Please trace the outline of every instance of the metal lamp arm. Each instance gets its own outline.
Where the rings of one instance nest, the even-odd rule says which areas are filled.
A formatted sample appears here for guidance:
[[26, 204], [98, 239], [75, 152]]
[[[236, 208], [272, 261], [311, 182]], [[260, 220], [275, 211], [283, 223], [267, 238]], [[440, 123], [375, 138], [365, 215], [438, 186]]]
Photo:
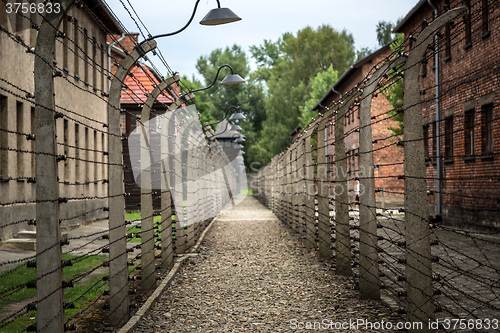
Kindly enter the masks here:
[[[222, 119], [219, 121], [212, 123], [208, 124], [206, 124], [211, 126], [219, 123], [226, 119], [227, 119], [227, 117], [228, 113], [231, 108], [235, 108], [235, 109], [239, 110], [239, 107], [237, 106], [230, 106], [225, 112], [225, 113]], [[227, 130], [227, 125], [226, 128]]]
[[[198, 5], [201, 0], [197, 0], [195, 4], [194, 9], [190, 18], [186, 25], [184, 26], [180, 29], [176, 31], [169, 33], [168, 33], [152, 36], [148, 38], [139, 44], [140, 45], [153, 39], [157, 38], [166, 37], [170, 36], [175, 35], [185, 30], [191, 23], [194, 18]], [[221, 8], [220, 1], [216, 0], [218, 5], [218, 8]]]
[[212, 87], [217, 82], [218, 76], [222, 68], [227, 67], [231, 70], [231, 74], [234, 74], [233, 71], [232, 67], [229, 65], [225, 64], [221, 66], [220, 66], [218, 70], [215, 78], [213, 82], [207, 87], [197, 89], [189, 91], [191, 93], [208, 89]]

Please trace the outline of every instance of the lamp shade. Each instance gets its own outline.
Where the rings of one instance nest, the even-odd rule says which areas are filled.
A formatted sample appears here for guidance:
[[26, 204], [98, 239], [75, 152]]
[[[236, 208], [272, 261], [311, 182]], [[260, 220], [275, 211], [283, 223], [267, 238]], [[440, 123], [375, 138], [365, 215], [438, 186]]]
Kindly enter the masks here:
[[235, 125], [232, 125], [231, 129], [230, 127], [230, 131], [239, 131], [243, 129], [238, 125], [236, 123]]
[[208, 14], [200, 21], [200, 24], [205, 25], [219, 25], [234, 22], [241, 20], [237, 15], [228, 8], [216, 8], [211, 10], [210, 10]]
[[240, 120], [245, 120], [246, 118], [242, 113], [238, 112], [237, 113], [233, 113], [229, 119], [229, 121]]
[[237, 74], [231, 74], [229, 75], [228, 75], [222, 80], [221, 85], [230, 85], [243, 83], [246, 81]]

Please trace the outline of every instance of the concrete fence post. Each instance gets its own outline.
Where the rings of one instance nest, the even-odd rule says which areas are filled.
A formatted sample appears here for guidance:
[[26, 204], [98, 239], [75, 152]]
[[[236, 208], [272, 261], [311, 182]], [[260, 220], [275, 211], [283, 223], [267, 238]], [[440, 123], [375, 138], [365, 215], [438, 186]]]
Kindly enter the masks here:
[[284, 220], [286, 217], [285, 213], [286, 211], [286, 200], [284, 188], [286, 185], [286, 169], [284, 165], [284, 160], [285, 158], [284, 153], [279, 159], [280, 181], [279, 205], [279, 216], [280, 220]]
[[152, 40], [142, 45], [143, 52], [133, 51], [127, 56], [117, 70], [111, 84], [108, 105], [108, 173], [109, 181], [108, 185], [109, 207], [109, 240], [110, 300], [110, 323], [115, 326], [120, 326], [128, 320], [129, 312], [127, 255], [127, 247], [125, 216], [124, 183], [124, 175], [122, 146], [120, 122], [120, 104], [121, 92], [124, 80], [132, 66], [146, 53], [156, 48], [156, 42]]
[[300, 201], [298, 188], [298, 165], [297, 161], [298, 157], [298, 147], [297, 143], [292, 144], [290, 152], [291, 164], [290, 162], [291, 170], [291, 175], [290, 179], [291, 181], [290, 188], [291, 194], [290, 192], [291, 210], [291, 223], [293, 224], [293, 228], [296, 232], [300, 233], [298, 213], [298, 205]]
[[306, 219], [305, 209], [306, 205], [306, 198], [305, 183], [306, 179], [305, 168], [305, 162], [304, 139], [299, 137], [297, 148], [297, 191], [296, 195], [298, 199], [297, 202], [297, 217], [299, 232], [303, 237], [307, 237], [305, 221]]
[[[198, 179], [201, 157], [197, 155], [200, 139], [203, 138], [190, 136], [185, 138], [185, 140], [189, 141], [189, 148], [187, 152], [187, 187], [187, 214], [188, 220], [186, 245], [188, 249], [195, 245], [196, 230], [201, 222], [192, 223], [194, 222], [200, 214], [198, 207], [199, 199], [204, 199], [199, 196], [198, 189], [199, 183], [194, 184], [192, 180]], [[198, 119], [189, 125], [189, 129], [191, 129], [195, 123]]]
[[445, 24], [468, 13], [467, 7], [460, 7], [446, 12], [431, 23], [421, 32], [409, 53], [404, 70], [404, 162], [405, 184], [406, 264], [407, 294], [407, 313], [409, 322], [422, 322], [424, 329], [418, 332], [428, 332], [432, 331], [428, 326], [428, 321], [434, 318], [432, 271], [429, 228], [426, 187], [426, 169], [425, 164], [420, 90], [419, 85], [419, 65], [432, 38]]
[[[171, 195], [170, 188], [172, 184], [170, 177], [172, 172], [166, 168], [165, 159], [170, 159], [171, 157], [171, 141], [169, 137], [169, 129], [167, 125], [163, 123], [160, 131], [161, 135], [161, 170], [162, 174], [161, 181], [161, 222], [160, 227], [161, 229], [160, 233], [161, 243], [161, 270], [169, 270], [173, 265], [173, 249], [172, 226], [172, 201], [173, 199]], [[171, 165], [170, 160], [169, 161], [168, 165]]]
[[293, 165], [292, 160], [293, 156], [292, 151], [289, 147], [286, 154], [286, 160], [287, 178], [285, 190], [286, 196], [287, 205], [286, 203], [287, 211], [287, 215], [286, 222], [293, 230], [294, 228], [293, 201], [293, 193], [294, 195], [293, 188]]
[[326, 144], [325, 128], [329, 118], [323, 115], [321, 120], [317, 129], [317, 181], [318, 193], [317, 197], [318, 203], [318, 234], [319, 256], [321, 258], [330, 258], [332, 255], [332, 243], [330, 217], [329, 196], [330, 188], [328, 178], [326, 152]]
[[276, 215], [277, 214], [279, 209], [279, 197], [281, 189], [280, 187], [279, 168], [279, 160], [276, 156], [273, 159], [273, 165], [272, 169], [273, 175], [273, 181], [274, 189], [272, 195], [273, 207], [273, 211]]
[[[151, 115], [151, 109], [159, 94], [172, 84], [179, 80], [179, 76], [175, 76], [166, 79], [159, 83], [148, 96], [142, 109], [141, 116], [141, 149], [140, 154], [141, 176], [141, 284], [144, 291], [156, 288], [155, 263], [155, 243], [154, 230], [153, 207], [153, 193], [155, 189], [159, 184], [152, 184], [151, 174], [154, 168], [151, 159], [151, 142], [153, 139], [153, 130], [148, 126], [144, 125], [149, 122]], [[162, 142], [161, 138], [156, 141]]]
[[359, 219], [360, 235], [359, 248], [360, 252], [359, 257], [360, 262], [359, 275], [360, 298], [378, 300], [380, 297], [380, 283], [378, 257], [378, 245], [374, 169], [371, 118], [371, 103], [373, 94], [378, 88], [378, 84], [383, 76], [388, 70], [401, 64], [405, 61], [405, 57], [400, 57], [395, 60], [388, 62], [376, 70], [368, 80], [363, 88], [363, 92], [361, 98], [359, 115], [360, 119], [359, 144], [359, 179], [361, 191], [359, 197]]
[[[162, 122], [162, 126], [160, 131], [161, 135], [161, 170], [163, 177], [161, 177], [162, 186], [161, 197], [161, 229], [160, 233], [161, 245], [161, 268], [164, 270], [171, 268], [173, 264], [173, 257], [174, 251], [173, 247], [172, 226], [172, 208], [173, 198], [171, 192], [173, 185], [173, 169], [166, 170], [165, 159], [169, 160], [168, 164], [171, 169], [172, 165], [173, 153], [175, 143], [173, 137], [175, 123], [170, 121], [166, 123]], [[178, 82], [179, 78], [177, 75], [172, 78], [168, 78], [159, 83], [152, 92], [150, 96], [153, 96], [155, 100], [158, 95], [174, 82]], [[180, 99], [176, 99], [169, 107], [167, 112], [171, 112], [181, 105]], [[186, 101], [192, 99], [192, 94], [185, 96]]]
[[[177, 122], [174, 115], [172, 119], [168, 122], [168, 138], [169, 152], [172, 154], [169, 156], [170, 162], [169, 179], [170, 194], [172, 199], [174, 195], [178, 198], [179, 194], [175, 192], [183, 187], [178, 184], [182, 184], [182, 155], [181, 151], [182, 143], [182, 136], [176, 125]], [[183, 205], [178, 204], [176, 207], [175, 216], [175, 236], [174, 249], [175, 253], [180, 254], [185, 252], [184, 214]], [[191, 93], [183, 97], [185, 99], [176, 99], [168, 108], [167, 112], [172, 112], [188, 101], [193, 99], [194, 95]], [[173, 190], [175, 194], [171, 194]], [[174, 152], [180, 152], [177, 154]]]
[[347, 180], [347, 160], [346, 155], [344, 123], [346, 113], [349, 107], [360, 93], [360, 91], [355, 91], [341, 101], [341, 107], [337, 110], [337, 114], [335, 118], [335, 144], [335, 229], [335, 244], [336, 254], [335, 265], [337, 274], [349, 276], [352, 275], [351, 258], [351, 249], [349, 217], [349, 204]]
[[316, 249], [317, 246], [316, 241], [315, 205], [314, 200], [315, 200], [314, 189], [314, 168], [311, 149], [311, 140], [312, 132], [314, 132], [313, 128], [308, 128], [305, 139], [304, 147], [305, 153], [305, 178], [306, 176], [305, 185], [305, 197], [306, 195], [305, 204], [305, 217], [306, 239], [307, 240], [306, 244], [307, 250]]
[[74, 1], [57, 1], [61, 6], [62, 10], [58, 13], [53, 12], [45, 14], [44, 19], [40, 27], [35, 45], [36, 55], [34, 65], [35, 103], [36, 171], [36, 219], [37, 223], [36, 244], [37, 284], [37, 332], [64, 332], [64, 302], [61, 240], [59, 194], [56, 129], [54, 90], [54, 73], [53, 64], [56, 34], [65, 12], [71, 7]]

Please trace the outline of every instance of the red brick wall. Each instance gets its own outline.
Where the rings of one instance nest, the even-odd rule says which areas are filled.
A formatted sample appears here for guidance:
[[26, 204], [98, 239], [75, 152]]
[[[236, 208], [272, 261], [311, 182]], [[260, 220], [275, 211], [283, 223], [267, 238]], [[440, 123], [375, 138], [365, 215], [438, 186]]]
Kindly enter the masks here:
[[[387, 127], [396, 126], [396, 122], [390, 119], [384, 120], [388, 116], [383, 116], [392, 108], [384, 96], [380, 92], [372, 98], [371, 111], [372, 115], [377, 117], [372, 126], [373, 139], [377, 141], [374, 145], [374, 164], [377, 166], [374, 171], [376, 188], [381, 191], [376, 194], [380, 199], [383, 195], [387, 198], [402, 198], [404, 185], [403, 181], [396, 176], [404, 174], [402, 161], [403, 157], [403, 152], [401, 148], [397, 147], [393, 144], [394, 139], [390, 138], [392, 133]], [[354, 180], [358, 176], [359, 164], [359, 156], [355, 156], [359, 151], [359, 132], [355, 131], [359, 126], [359, 105], [355, 105], [348, 112], [344, 123], [345, 143], [347, 154], [347, 161], [349, 173], [348, 180], [349, 195], [352, 202], [355, 197], [355, 191], [358, 181]], [[354, 70], [351, 71], [351, 76], [346, 79], [335, 89], [344, 95], [362, 82], [373, 68], [391, 54], [390, 48], [387, 48], [371, 61]], [[328, 151], [329, 155], [334, 155], [334, 133], [333, 126], [334, 118], [330, 119], [331, 124], [328, 133]], [[330, 105], [340, 97], [336, 94], [330, 100], [326, 101], [326, 105]], [[402, 200], [397, 200], [399, 205]]]
[[[471, 44], [466, 46], [463, 19], [456, 20], [455, 25], [451, 30], [451, 59], [444, 59], [444, 37], [440, 41], [440, 106], [441, 114], [439, 124], [441, 133], [440, 140], [443, 155], [445, 142], [445, 116], [453, 116], [453, 155], [443, 161], [441, 190], [442, 194], [443, 215], [451, 223], [459, 225], [500, 226], [498, 208], [500, 201], [500, 163], [498, 154], [500, 143], [500, 94], [498, 90], [500, 82], [500, 6], [498, 1], [490, 0], [490, 27], [488, 36], [483, 36], [482, 25], [482, 0], [471, 0]], [[422, 107], [423, 123], [433, 123], [436, 114], [435, 101], [435, 72], [433, 68], [433, 52], [428, 51], [427, 75], [420, 78], [421, 89], [427, 91], [422, 97]], [[481, 104], [493, 102], [493, 143], [494, 155], [484, 156], [481, 150]], [[474, 146], [476, 153], [472, 156], [466, 156], [465, 147], [464, 111], [474, 109], [475, 130]], [[417, 36], [421, 26], [422, 19], [432, 20], [432, 9], [425, 4], [418, 13], [402, 27], [406, 37], [412, 32]], [[428, 189], [433, 191], [437, 190], [435, 158], [427, 162]], [[433, 145], [434, 128], [432, 124], [429, 128], [429, 148]], [[429, 201], [433, 208], [436, 204], [436, 195], [431, 195]], [[451, 1], [451, 9], [461, 5], [462, 1]], [[444, 1], [434, 1], [442, 12]], [[441, 34], [445, 36], [445, 29], [441, 29]]]

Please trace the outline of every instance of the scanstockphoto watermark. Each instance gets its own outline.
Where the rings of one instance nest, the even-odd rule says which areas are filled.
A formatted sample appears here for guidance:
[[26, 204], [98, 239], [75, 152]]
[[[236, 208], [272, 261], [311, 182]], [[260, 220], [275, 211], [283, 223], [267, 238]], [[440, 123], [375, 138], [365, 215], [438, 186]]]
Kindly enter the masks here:
[[302, 193], [308, 196], [316, 196], [319, 192], [319, 187], [323, 187], [323, 193], [328, 193], [329, 196], [338, 196], [347, 191], [347, 193], [362, 196], [365, 192], [365, 187], [358, 182], [349, 182], [346, 187], [338, 183], [333, 183], [329, 181], [316, 181], [312, 184], [304, 185], [297, 185], [300, 187], [296, 190], [297, 184], [276, 184], [261, 188], [258, 187], [258, 180], [252, 179], [250, 182], [250, 187], [252, 188], [255, 195], [263, 194], [267, 196], [273, 195], [293, 195]]
[[346, 331], [357, 330], [361, 331], [366, 330], [374, 331], [395, 330], [417, 330], [428, 329], [435, 330], [442, 329], [455, 331], [458, 330], [474, 330], [479, 331], [484, 330], [488, 331], [493, 330], [497, 331], [500, 327], [500, 323], [498, 319], [494, 318], [487, 318], [469, 319], [461, 318], [428, 320], [428, 322], [407, 322], [403, 321], [395, 322], [381, 320], [375, 321], [364, 319], [335, 320], [328, 319], [324, 319], [312, 321], [303, 321], [294, 318], [289, 321], [289, 328], [293, 330], [327, 330]]
[[323, 319], [315, 321], [302, 321], [298, 319], [291, 319], [288, 327], [292, 330], [333, 330], [337, 331], [342, 330], [346, 331], [359, 330], [374, 330], [378, 331], [391, 330], [422, 330], [427, 324], [420, 322], [393, 322], [381, 320], [379, 321], [372, 321], [365, 319], [334, 320], [328, 319]]
[[[229, 144], [221, 145], [218, 141], [210, 140], [205, 134], [199, 120], [199, 115], [195, 105], [189, 105], [155, 117], [145, 122], [139, 122], [135, 130], [129, 135], [128, 140], [130, 159], [135, 181], [138, 186], [151, 192], [168, 190], [173, 200], [179, 220], [185, 225], [196, 223], [217, 215], [224, 210], [242, 201], [247, 193], [247, 180], [241, 152], [237, 145]], [[199, 207], [210, 207], [206, 209], [199, 209]]]

